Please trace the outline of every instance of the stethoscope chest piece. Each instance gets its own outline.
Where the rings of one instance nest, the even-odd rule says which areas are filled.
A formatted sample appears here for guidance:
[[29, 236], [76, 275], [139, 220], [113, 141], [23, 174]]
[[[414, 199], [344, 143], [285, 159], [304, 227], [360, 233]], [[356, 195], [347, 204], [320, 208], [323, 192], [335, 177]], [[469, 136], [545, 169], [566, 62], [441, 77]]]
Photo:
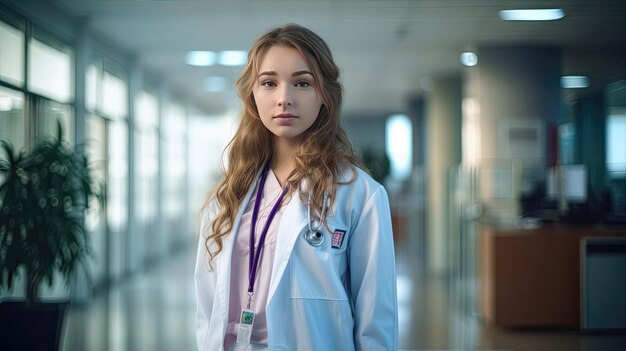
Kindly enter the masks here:
[[309, 244], [316, 247], [321, 245], [322, 244], [324, 240], [324, 236], [322, 232], [319, 231], [309, 230], [305, 233], [305, 238]]
[[324, 198], [322, 206], [321, 214], [319, 220], [312, 219], [311, 211], [312, 196], [309, 192], [308, 201], [308, 209], [307, 213], [308, 225], [308, 229], [304, 235], [307, 242], [312, 246], [317, 247], [321, 245], [324, 241], [324, 234], [322, 230], [322, 224], [325, 219], [326, 215], [326, 211], [328, 208], [328, 196], [324, 191]]

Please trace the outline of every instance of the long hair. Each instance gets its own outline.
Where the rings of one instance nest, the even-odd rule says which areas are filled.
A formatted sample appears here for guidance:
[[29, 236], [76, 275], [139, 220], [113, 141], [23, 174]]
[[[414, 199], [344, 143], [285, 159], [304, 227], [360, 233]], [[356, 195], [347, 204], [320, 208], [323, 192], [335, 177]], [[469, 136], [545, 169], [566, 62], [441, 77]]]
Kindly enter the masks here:
[[[201, 214], [213, 201], [217, 201], [218, 213], [209, 225], [202, 227], [207, 237], [205, 244], [211, 260], [221, 252], [224, 238], [232, 229], [236, 214], [259, 169], [272, 157], [273, 147], [273, 134], [262, 124], [253, 95], [253, 88], [258, 78], [259, 68], [263, 59], [269, 48], [279, 45], [297, 49], [313, 73], [317, 93], [322, 99], [322, 106], [315, 122], [305, 133], [304, 141], [294, 155], [295, 168], [285, 182], [292, 196], [297, 191], [302, 202], [307, 202], [309, 193], [312, 197], [311, 207], [320, 214], [325, 191], [330, 195], [332, 209], [337, 186], [340, 182], [340, 173], [348, 167], [352, 172], [352, 177], [347, 183], [353, 182], [356, 176], [354, 166], [367, 170], [352, 147], [347, 135], [341, 126], [340, 113], [343, 92], [339, 77], [339, 70], [334, 61], [329, 48], [324, 40], [307, 28], [294, 24], [291, 24], [271, 30], [257, 39], [248, 54], [248, 61], [236, 83], [237, 91], [243, 103], [243, 108], [237, 131], [224, 152], [228, 155], [228, 168], [222, 166], [223, 178], [212, 193], [206, 198]], [[304, 189], [300, 188], [303, 183], [309, 185]]]

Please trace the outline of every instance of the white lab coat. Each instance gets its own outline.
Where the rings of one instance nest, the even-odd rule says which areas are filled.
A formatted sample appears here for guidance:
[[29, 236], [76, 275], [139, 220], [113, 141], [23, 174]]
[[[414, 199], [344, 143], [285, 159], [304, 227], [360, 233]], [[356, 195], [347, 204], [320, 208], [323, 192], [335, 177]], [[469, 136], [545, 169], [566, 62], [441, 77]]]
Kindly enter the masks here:
[[[384, 188], [359, 168], [355, 182], [345, 185], [338, 185], [334, 208], [329, 211], [327, 221], [332, 233], [325, 232], [326, 238], [320, 247], [312, 247], [304, 237], [307, 227], [307, 206], [295, 195], [287, 205], [278, 228], [275, 257], [273, 265], [266, 310], [269, 350], [305, 351], [310, 350], [338, 351], [361, 350], [397, 350], [397, 308], [396, 275], [391, 220], [387, 193]], [[197, 342], [199, 351], [213, 351], [222, 350], [228, 319], [231, 256], [240, 219], [254, 189], [253, 184], [241, 204], [230, 235], [225, 238], [222, 252], [212, 261], [213, 271], [209, 271], [204, 235], [200, 235], [195, 275], [197, 307]], [[346, 230], [341, 248], [331, 248], [331, 235], [336, 230]], [[209, 225], [216, 209], [210, 207], [203, 215], [202, 226]], [[350, 178], [351, 172], [346, 170], [344, 180]]]

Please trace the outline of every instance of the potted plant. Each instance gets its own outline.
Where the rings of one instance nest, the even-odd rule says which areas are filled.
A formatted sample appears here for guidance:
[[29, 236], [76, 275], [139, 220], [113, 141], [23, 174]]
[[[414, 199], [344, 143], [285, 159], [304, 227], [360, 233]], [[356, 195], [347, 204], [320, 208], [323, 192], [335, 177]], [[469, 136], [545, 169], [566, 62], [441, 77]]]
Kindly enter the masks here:
[[96, 189], [83, 149], [72, 147], [63, 142], [62, 128], [59, 122], [56, 138], [42, 139], [31, 151], [15, 153], [11, 143], [3, 140], [1, 146], [6, 155], [6, 160], [0, 160], [0, 288], [11, 290], [18, 276], [22, 275], [26, 285], [26, 301], [2, 301], [0, 307], [0, 349], [11, 350], [58, 350], [65, 311], [68, 302], [41, 302], [38, 298], [38, 288], [44, 282], [51, 286], [58, 273], [68, 287], [75, 268], [79, 265], [87, 269], [85, 261], [90, 247], [84, 224], [84, 216], [91, 196], [102, 197]]
[[370, 172], [373, 179], [382, 184], [384, 183], [385, 179], [389, 174], [390, 170], [390, 166], [389, 161], [387, 155], [383, 152], [378, 152], [371, 147], [372, 146], [367, 146], [362, 152], [362, 158], [363, 162]]

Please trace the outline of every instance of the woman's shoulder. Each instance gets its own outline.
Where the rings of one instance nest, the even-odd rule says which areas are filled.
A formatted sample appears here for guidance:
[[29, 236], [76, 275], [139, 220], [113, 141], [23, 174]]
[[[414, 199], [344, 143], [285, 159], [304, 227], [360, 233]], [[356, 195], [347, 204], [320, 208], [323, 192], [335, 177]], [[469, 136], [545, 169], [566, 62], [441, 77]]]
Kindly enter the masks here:
[[354, 165], [351, 167], [347, 167], [340, 172], [341, 180], [337, 185], [335, 199], [335, 207], [333, 212], [335, 220], [342, 219], [347, 223], [355, 223], [367, 207], [372, 205], [377, 206], [380, 204], [388, 202], [388, 196], [384, 187], [370, 176], [365, 170]]
[[201, 226], [207, 225], [216, 217], [219, 211], [219, 204], [216, 198], [213, 197], [204, 205], [200, 211]]
[[339, 187], [349, 187], [353, 188], [358, 189], [367, 193], [372, 193], [380, 189], [384, 190], [383, 186], [371, 177], [366, 171], [355, 165], [346, 165], [339, 168]]

